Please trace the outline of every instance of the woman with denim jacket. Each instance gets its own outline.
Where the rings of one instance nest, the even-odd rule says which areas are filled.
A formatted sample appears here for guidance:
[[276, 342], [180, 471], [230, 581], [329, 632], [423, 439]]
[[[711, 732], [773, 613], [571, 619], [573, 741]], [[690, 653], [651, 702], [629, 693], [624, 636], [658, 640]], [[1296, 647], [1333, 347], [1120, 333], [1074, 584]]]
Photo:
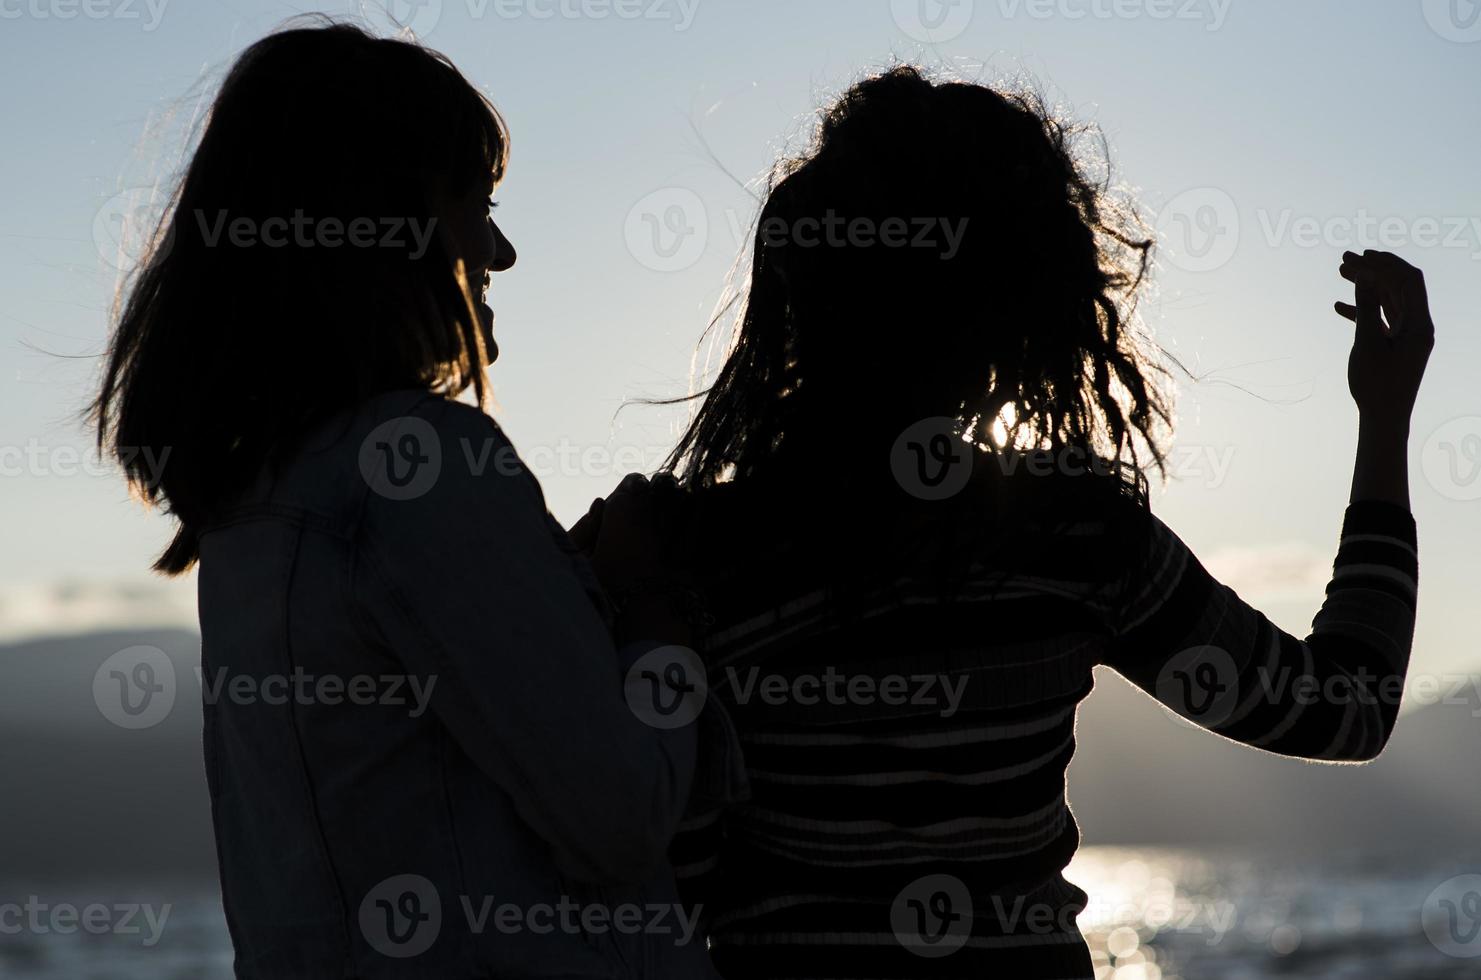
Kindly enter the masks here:
[[[205, 751], [225, 908], [240, 978], [705, 977], [704, 945], [678, 908], [663, 852], [690, 794], [699, 724], [666, 724], [621, 683], [630, 665], [688, 641], [688, 622], [659, 589], [630, 598], [615, 625], [584, 558], [549, 516], [539, 487], [497, 425], [479, 408], [453, 400], [468, 389], [485, 404], [485, 369], [497, 354], [486, 293], [491, 275], [514, 265], [516, 251], [488, 214], [507, 161], [507, 132], [495, 108], [444, 58], [417, 45], [326, 22], [279, 32], [251, 46], [228, 72], [167, 215], [122, 304], [94, 411], [100, 445], [123, 462], [135, 491], [174, 516], [177, 534], [154, 568], [174, 576], [199, 566]], [[594, 560], [643, 579], [643, 531], [604, 534]], [[146, 456], [165, 462], [157, 478], [135, 463]]]

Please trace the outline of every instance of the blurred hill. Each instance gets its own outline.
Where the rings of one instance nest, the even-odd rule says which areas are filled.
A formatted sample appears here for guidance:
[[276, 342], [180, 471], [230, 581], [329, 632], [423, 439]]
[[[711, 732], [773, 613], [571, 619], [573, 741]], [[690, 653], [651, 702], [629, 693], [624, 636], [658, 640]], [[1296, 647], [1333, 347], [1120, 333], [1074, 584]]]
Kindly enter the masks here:
[[[201, 754], [198, 635], [188, 630], [95, 633], [0, 646], [0, 784], [7, 788], [0, 809], [0, 879], [58, 875], [162, 875], [213, 878], [215, 864]], [[1149, 844], [1246, 848], [1264, 852], [1366, 856], [1471, 848], [1481, 813], [1481, 754], [1478, 750], [1481, 704], [1435, 704], [1404, 715], [1385, 755], [1369, 766], [1320, 766], [1255, 752], [1193, 728], [1112, 673], [1099, 671], [1096, 690], [1080, 712], [1078, 752], [1070, 774], [1070, 799], [1087, 844]], [[129, 731], [107, 720], [94, 697], [94, 677], [108, 656], [135, 645], [157, 647], [167, 656], [177, 682], [175, 705], [155, 726]]]

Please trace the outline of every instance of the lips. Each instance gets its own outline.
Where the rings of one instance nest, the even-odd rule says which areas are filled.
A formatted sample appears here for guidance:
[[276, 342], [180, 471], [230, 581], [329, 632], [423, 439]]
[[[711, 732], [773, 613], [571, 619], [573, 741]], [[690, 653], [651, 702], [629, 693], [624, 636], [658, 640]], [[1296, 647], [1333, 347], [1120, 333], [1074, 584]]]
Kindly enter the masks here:
[[481, 324], [490, 363], [498, 357], [498, 347], [493, 335], [493, 330], [495, 319], [495, 314], [488, 302], [487, 295], [491, 285], [492, 271], [487, 269], [481, 280], [481, 287], [478, 292], [476, 308]]
[[477, 308], [486, 325], [490, 324], [494, 318], [494, 313], [488, 302], [488, 294], [491, 286], [492, 272], [487, 270], [479, 282], [479, 288], [476, 294]]

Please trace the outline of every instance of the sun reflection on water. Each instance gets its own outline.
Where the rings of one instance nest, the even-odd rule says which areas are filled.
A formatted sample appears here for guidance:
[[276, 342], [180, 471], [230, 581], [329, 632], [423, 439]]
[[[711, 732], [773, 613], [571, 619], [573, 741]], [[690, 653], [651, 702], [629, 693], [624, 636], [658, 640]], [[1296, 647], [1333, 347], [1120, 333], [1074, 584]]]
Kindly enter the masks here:
[[1440, 882], [1454, 876], [1457, 867], [1481, 867], [1481, 856], [1441, 855], [1426, 861], [1340, 850], [1321, 855], [1202, 851], [1157, 847], [1085, 847], [1066, 869], [1065, 878], [1086, 892], [1089, 902], [1077, 921], [1090, 948], [1097, 980], [1257, 980], [1279, 973], [1309, 980], [1433, 980], [1478, 976], [1475, 964], [1444, 954], [1421, 927], [1421, 913]]

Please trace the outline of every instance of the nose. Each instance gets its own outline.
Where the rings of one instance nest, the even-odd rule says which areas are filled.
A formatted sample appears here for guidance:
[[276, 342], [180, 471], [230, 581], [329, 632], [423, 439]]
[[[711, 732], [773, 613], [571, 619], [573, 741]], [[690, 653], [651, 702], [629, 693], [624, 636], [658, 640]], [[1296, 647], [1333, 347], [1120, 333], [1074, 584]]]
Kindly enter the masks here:
[[495, 272], [502, 272], [512, 267], [517, 259], [517, 253], [513, 244], [494, 221], [490, 217], [490, 227], [494, 237], [494, 253], [490, 269]]

